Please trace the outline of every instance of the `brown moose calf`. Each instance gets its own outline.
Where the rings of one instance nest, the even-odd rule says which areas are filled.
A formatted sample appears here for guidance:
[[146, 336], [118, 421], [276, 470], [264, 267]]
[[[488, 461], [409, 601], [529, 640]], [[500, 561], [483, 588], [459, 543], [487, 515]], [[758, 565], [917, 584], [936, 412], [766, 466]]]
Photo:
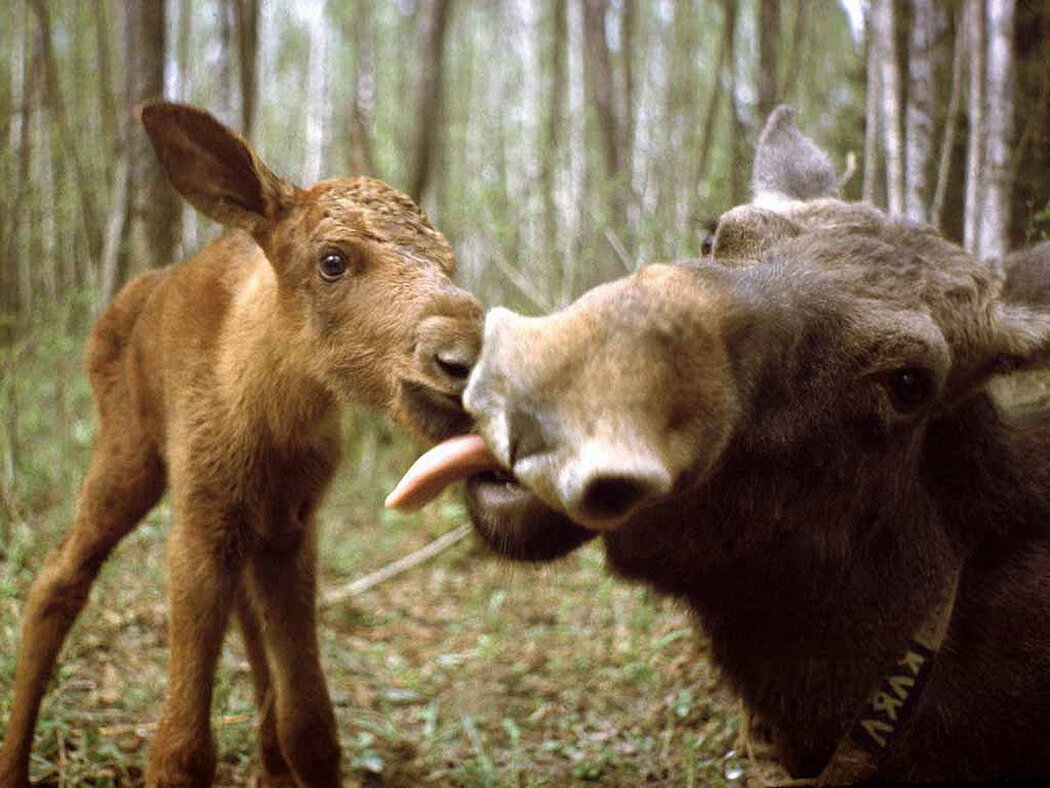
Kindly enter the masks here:
[[260, 709], [263, 782], [339, 785], [339, 748], [334, 718], [320, 665], [315, 627], [316, 506], [339, 460], [338, 406], [347, 401], [385, 410], [422, 436], [435, 441], [466, 428], [459, 400], [479, 343], [480, 309], [474, 298], [452, 285], [453, 258], [448, 243], [410, 199], [376, 179], [331, 179], [303, 191], [275, 177], [241, 138], [196, 108], [160, 103], [145, 106], [140, 116], [171, 182], [199, 211], [233, 228], [189, 261], [136, 278], [119, 293], [90, 336], [86, 359], [98, 413], [96, 446], [71, 533], [47, 560], [27, 599], [11, 714], [0, 755], [0, 786], [24, 786], [38, 707], [57, 655], [104, 559], [171, 485], [174, 520], [170, 544], [171, 651], [168, 696], [150, 751], [146, 782], [155, 785], [206, 785], [213, 777], [216, 756], [208, 722], [214, 670], [231, 612], [241, 625]]
[[1004, 264], [975, 259], [928, 227], [889, 218], [872, 207], [833, 199], [838, 184], [828, 158], [795, 128], [787, 108], [779, 108], [763, 132], [754, 170], [755, 201], [722, 216], [710, 256], [690, 264], [651, 266], [632, 276], [595, 289], [564, 311], [531, 319], [497, 308], [487, 317], [482, 353], [463, 398], [483, 438], [460, 437], [423, 458], [390, 501], [417, 505], [439, 485], [464, 475], [475, 528], [495, 551], [517, 559], [551, 559], [600, 533], [612, 569], [686, 601], [709, 634], [714, 658], [751, 713], [769, 732], [773, 753], [792, 775], [833, 783], [871, 779], [902, 781], [1050, 778], [1050, 411], [1014, 417], [1000, 412], [985, 389], [996, 374], [1050, 361], [1050, 255], [1016, 256]]

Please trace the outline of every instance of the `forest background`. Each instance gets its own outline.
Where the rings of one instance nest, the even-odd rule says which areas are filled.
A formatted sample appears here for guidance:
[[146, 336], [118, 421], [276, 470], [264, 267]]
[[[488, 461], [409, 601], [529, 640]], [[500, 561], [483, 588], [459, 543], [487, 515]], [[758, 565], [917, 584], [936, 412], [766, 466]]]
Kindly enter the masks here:
[[[845, 179], [844, 195], [935, 226], [979, 255], [991, 257], [1050, 237], [1050, 5], [1043, 0], [512, 0], [506, 2], [319, 0], [11, 0], [0, 13], [0, 411], [0, 718], [5, 716], [18, 623], [27, 583], [67, 527], [90, 448], [93, 418], [82, 367], [82, 344], [93, 318], [130, 276], [190, 255], [219, 231], [179, 200], [164, 180], [131, 108], [158, 95], [203, 106], [245, 134], [275, 171], [303, 185], [331, 175], [372, 174], [415, 196], [455, 247], [460, 282], [491, 304], [542, 313], [646, 262], [695, 256], [718, 213], [747, 199], [751, 152], [764, 119], [778, 102], [792, 103], [800, 126], [831, 152]], [[705, 660], [705, 644], [674, 606], [603, 576], [600, 554], [590, 548], [550, 569], [510, 570], [463, 543], [426, 567], [326, 613], [326, 658], [339, 707], [348, 773], [364, 781], [526, 784], [551, 780], [714, 782], [733, 780], [735, 715]], [[35, 776], [54, 783], [140, 780], [142, 750], [164, 684], [164, 542], [168, 513], [163, 505], [117, 554], [68, 648], [38, 734]], [[463, 520], [455, 494], [426, 514], [411, 519], [380, 511], [383, 494], [418, 449], [381, 418], [358, 414], [347, 418], [347, 460], [325, 513], [324, 572], [330, 586], [384, 564]], [[230, 643], [216, 703], [226, 782], [242, 782], [250, 771], [252, 709], [243, 655]]]

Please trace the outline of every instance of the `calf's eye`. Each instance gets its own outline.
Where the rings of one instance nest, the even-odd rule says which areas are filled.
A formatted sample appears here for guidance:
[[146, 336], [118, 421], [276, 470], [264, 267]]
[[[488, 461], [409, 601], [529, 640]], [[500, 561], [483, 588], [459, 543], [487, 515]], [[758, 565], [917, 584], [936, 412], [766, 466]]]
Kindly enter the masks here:
[[886, 386], [895, 407], [903, 413], [910, 413], [916, 411], [928, 402], [933, 392], [933, 376], [927, 369], [912, 367], [897, 370], [891, 373], [886, 382]]
[[326, 252], [321, 257], [318, 263], [318, 268], [321, 278], [328, 282], [336, 281], [345, 274], [348, 269], [349, 265], [348, 261], [345, 255], [339, 252]]

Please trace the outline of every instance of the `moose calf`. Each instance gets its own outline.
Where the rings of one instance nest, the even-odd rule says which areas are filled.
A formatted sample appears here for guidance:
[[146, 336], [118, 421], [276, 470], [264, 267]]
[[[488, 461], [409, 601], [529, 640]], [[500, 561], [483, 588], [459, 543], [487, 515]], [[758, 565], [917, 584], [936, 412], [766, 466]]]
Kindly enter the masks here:
[[423, 457], [391, 497], [391, 505], [419, 505], [441, 485], [464, 476], [475, 529], [495, 551], [517, 559], [554, 559], [600, 533], [613, 571], [685, 600], [709, 634], [714, 659], [769, 738], [773, 754], [793, 777], [825, 782], [1050, 778], [1050, 411], [1011, 415], [1000, 412], [985, 388], [1000, 373], [1050, 362], [1050, 255], [1015, 256], [1007, 264], [976, 259], [934, 231], [833, 197], [838, 185], [828, 157], [798, 131], [786, 106], [772, 114], [755, 159], [755, 201], [721, 217], [710, 256], [694, 263], [650, 266], [633, 276], [596, 288], [560, 313], [529, 319], [498, 308], [487, 317], [482, 352], [463, 398], [481, 435], [456, 438]]
[[204, 785], [214, 777], [215, 755], [209, 722], [213, 675], [231, 612], [240, 622], [261, 714], [262, 782], [339, 785], [339, 749], [335, 722], [320, 664], [315, 626], [316, 536], [314, 512], [340, 457], [338, 409], [344, 401], [385, 410], [422, 437], [435, 441], [464, 430], [468, 423], [458, 402], [479, 344], [480, 309], [475, 299], [451, 283], [454, 261], [449, 245], [412, 200], [376, 179], [330, 179], [303, 191], [283, 181], [266, 168], [244, 140], [200, 109], [157, 102], [142, 108], [141, 119], [172, 184], [198, 210], [232, 228], [186, 263], [142, 274], [123, 289], [94, 328], [87, 349], [87, 365], [98, 413], [96, 446], [70, 534], [48, 559], [28, 596], [10, 716], [0, 756], [0, 786], [27, 785], [29, 756], [39, 704], [60, 648], [106, 556], [171, 487], [174, 518], [169, 550], [171, 615], [168, 696], [151, 747], [146, 782], [155, 785]]

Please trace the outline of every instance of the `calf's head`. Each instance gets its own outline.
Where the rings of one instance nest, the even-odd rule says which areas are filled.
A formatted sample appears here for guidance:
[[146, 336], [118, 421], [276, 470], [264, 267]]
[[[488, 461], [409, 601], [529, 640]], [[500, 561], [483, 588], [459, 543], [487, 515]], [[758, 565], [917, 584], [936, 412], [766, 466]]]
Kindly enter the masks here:
[[735, 208], [720, 218], [711, 254], [698, 262], [648, 267], [632, 276], [598, 287], [561, 312], [532, 319], [498, 308], [487, 315], [481, 356], [465, 393], [465, 403], [503, 474], [476, 474], [467, 485], [474, 522], [495, 549], [516, 557], [542, 558], [566, 552], [595, 532], [626, 528], [645, 508], [701, 490], [710, 498], [735, 469], [733, 494], [740, 494], [741, 469], [790, 480], [795, 497], [820, 496], [832, 488], [861, 496], [897, 495], [907, 486], [920, 484], [918, 466], [927, 426], [977, 393], [995, 373], [1044, 362], [1050, 350], [1050, 267], [1012, 266], [977, 260], [927, 227], [890, 219], [871, 206], [845, 203], [830, 197], [838, 184], [828, 159], [797, 131], [786, 108], [778, 109], [766, 127], [756, 161], [754, 203]]
[[391, 411], [403, 423], [429, 439], [439, 439], [463, 430], [468, 422], [458, 402], [478, 350], [481, 309], [475, 298], [451, 283], [455, 263], [448, 243], [411, 199], [376, 178], [326, 179], [306, 190], [291, 185], [268, 170], [244, 139], [203, 111], [186, 106], [158, 102], [143, 105], [140, 116], [165, 171], [175, 188], [200, 211], [225, 225], [250, 233], [271, 265], [260, 274], [276, 285], [265, 289], [257, 279], [248, 285], [273, 296], [258, 305], [281, 331], [274, 337], [308, 374], [340, 398]]

